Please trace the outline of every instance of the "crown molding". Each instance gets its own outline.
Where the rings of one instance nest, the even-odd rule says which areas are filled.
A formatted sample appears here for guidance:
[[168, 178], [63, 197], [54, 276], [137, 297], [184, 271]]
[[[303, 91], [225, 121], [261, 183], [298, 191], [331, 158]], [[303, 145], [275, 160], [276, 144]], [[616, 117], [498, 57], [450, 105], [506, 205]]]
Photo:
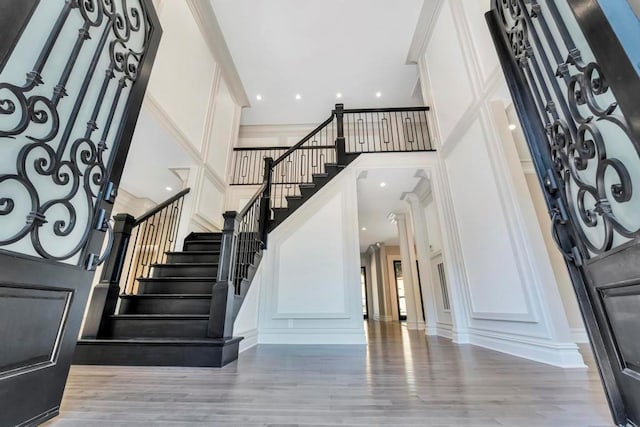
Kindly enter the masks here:
[[445, 1], [443, 0], [434, 0], [432, 1], [425, 1], [421, 10], [409, 50], [406, 61], [407, 64], [417, 64], [420, 58], [425, 52], [427, 43], [430, 38], [433, 27], [443, 5]]
[[205, 41], [220, 69], [223, 77], [233, 97], [237, 104], [243, 107], [251, 106], [249, 100], [220, 27], [212, 7], [209, 1], [197, 0], [185, 0], [200, 30], [204, 37]]

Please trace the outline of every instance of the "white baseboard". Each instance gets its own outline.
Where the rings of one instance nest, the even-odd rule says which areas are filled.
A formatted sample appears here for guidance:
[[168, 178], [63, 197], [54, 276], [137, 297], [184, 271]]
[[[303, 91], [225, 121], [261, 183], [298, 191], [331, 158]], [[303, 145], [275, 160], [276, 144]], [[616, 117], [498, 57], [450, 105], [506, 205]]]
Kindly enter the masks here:
[[319, 344], [323, 345], [340, 344], [353, 344], [362, 345], [366, 344], [366, 338], [363, 330], [326, 330], [322, 331], [314, 330], [297, 331], [293, 332], [289, 329], [277, 330], [270, 330], [272, 329], [259, 332], [258, 341], [259, 344], [287, 344], [294, 345], [299, 344], [308, 345]]
[[407, 321], [405, 322], [407, 329], [414, 330], [421, 330], [425, 329], [425, 323], [422, 321], [417, 321], [411, 322]]
[[459, 344], [469, 344], [470, 342], [470, 337], [468, 332], [462, 332], [451, 329], [451, 336], [452, 342]]
[[570, 330], [572, 341], [579, 344], [589, 343], [589, 339], [586, 330], [583, 328], [571, 328]]
[[586, 368], [582, 357], [575, 343], [557, 343], [545, 341], [534, 338], [510, 335], [473, 329], [470, 329], [470, 343], [474, 345], [520, 357], [542, 363], [563, 368]]
[[445, 324], [441, 323], [438, 323], [436, 329], [436, 335], [440, 336], [445, 338], [452, 339], [453, 336], [452, 331], [452, 325]]
[[245, 338], [240, 341], [239, 350], [239, 354], [257, 345], [258, 343], [258, 329], [252, 329], [247, 331], [241, 332], [235, 332], [233, 336], [241, 336]]
[[437, 325], [431, 325], [427, 324], [425, 327], [425, 335], [430, 336], [438, 336], [439, 334]]

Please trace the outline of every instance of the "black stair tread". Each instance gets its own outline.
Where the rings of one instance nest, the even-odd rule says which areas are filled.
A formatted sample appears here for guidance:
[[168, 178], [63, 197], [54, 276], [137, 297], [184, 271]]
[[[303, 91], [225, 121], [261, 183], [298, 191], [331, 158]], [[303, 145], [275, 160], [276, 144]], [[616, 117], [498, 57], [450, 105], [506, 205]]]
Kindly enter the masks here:
[[209, 280], [214, 281], [217, 279], [209, 276], [201, 276], [197, 277], [191, 276], [187, 277], [181, 276], [164, 276], [160, 277], [154, 277], [148, 278], [140, 277], [135, 280], [142, 281], [151, 281], [165, 279], [170, 279], [167, 281], [176, 281], [184, 279], [184, 280], [199, 281], [205, 281]]
[[221, 236], [224, 234], [221, 232], [191, 232], [187, 237], [187, 239], [191, 237], [192, 238], [202, 237], [207, 236], [214, 236], [219, 237], [217, 236]]
[[115, 314], [108, 317], [115, 319], [133, 319], [164, 320], [204, 320], [209, 318], [209, 314]]
[[199, 255], [205, 255], [212, 254], [210, 255], [220, 254], [221, 250], [214, 250], [212, 251], [166, 251], [165, 254], [170, 255], [180, 254]]
[[329, 177], [329, 174], [327, 173], [315, 173], [311, 175], [313, 176], [311, 177], [316, 178], [324, 178]]
[[183, 263], [154, 263], [149, 265], [152, 267], [159, 267], [157, 266], [166, 267], [177, 267], [198, 266], [216, 266], [220, 263], [203, 263], [199, 262], [191, 263], [187, 263], [181, 262]]
[[286, 196], [286, 199], [289, 200], [299, 200], [303, 199], [303, 196], [299, 195], [293, 195], [289, 196]]
[[194, 298], [192, 299], [201, 298], [211, 298], [211, 294], [137, 294], [135, 295], [120, 295], [120, 298], [126, 298], [130, 299], [139, 298], [154, 298], [163, 299], [180, 298], [189, 299]]
[[307, 189], [312, 189], [316, 187], [316, 184], [310, 183], [307, 183], [303, 184], [299, 184], [299, 186], [302, 190], [302, 188]]
[[140, 277], [135, 280], [142, 281], [161, 281], [172, 282], [176, 281], [193, 282], [199, 282], [208, 281], [215, 282], [217, 278], [207, 277], [194, 277], [192, 276], [188, 277], [179, 276], [175, 277]]
[[85, 338], [78, 340], [78, 343], [89, 344], [137, 344], [141, 343], [150, 344], [181, 345], [187, 344], [192, 345], [210, 345], [214, 346], [218, 345], [222, 345], [239, 341], [243, 339], [243, 337], [222, 338], [188, 338], [172, 337], [162, 338], [140, 337], [138, 338], [122, 338], [112, 339], [108, 338], [96, 339], [87, 339]]

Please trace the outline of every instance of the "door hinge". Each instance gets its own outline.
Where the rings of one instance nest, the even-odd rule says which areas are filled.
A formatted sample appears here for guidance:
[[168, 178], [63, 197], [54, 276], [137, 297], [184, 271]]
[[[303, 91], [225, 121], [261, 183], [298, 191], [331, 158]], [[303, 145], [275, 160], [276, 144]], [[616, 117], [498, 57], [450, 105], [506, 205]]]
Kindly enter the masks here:
[[105, 189], [104, 198], [105, 201], [110, 204], [114, 204], [115, 200], [117, 196], [117, 188], [113, 182], [109, 181]]
[[571, 249], [571, 257], [574, 264], [578, 267], [582, 267], [583, 265], [583, 259], [581, 254], [579, 250], [575, 245]]
[[543, 178], [544, 185], [546, 189], [546, 190], [549, 194], [553, 195], [558, 191], [558, 187], [555, 175], [552, 169], [547, 169], [545, 176]]
[[85, 268], [90, 271], [95, 271], [96, 268], [106, 260], [113, 246], [114, 235], [113, 230], [109, 221], [106, 217], [106, 209], [100, 209], [94, 228], [99, 231], [108, 232], [107, 241], [107, 245], [103, 254], [101, 255], [89, 252]]

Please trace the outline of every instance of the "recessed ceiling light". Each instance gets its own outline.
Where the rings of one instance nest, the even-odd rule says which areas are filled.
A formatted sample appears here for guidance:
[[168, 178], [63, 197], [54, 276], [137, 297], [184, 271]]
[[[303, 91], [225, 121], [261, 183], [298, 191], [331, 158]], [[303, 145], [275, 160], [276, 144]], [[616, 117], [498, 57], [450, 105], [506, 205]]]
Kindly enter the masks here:
[[366, 231], [368, 229], [366, 227], [362, 227], [361, 229], [362, 231]]
[[301, 95], [300, 94], [296, 94], [295, 97], [296, 100], [300, 100], [301, 99]]
[[168, 186], [164, 188], [166, 189], [164, 190], [168, 191], [172, 191], [173, 189], [173, 188]]
[[341, 99], [342, 98], [342, 94], [343, 93], [339, 92], [336, 94], [336, 98], [338, 99]]
[[262, 96], [259, 94], [256, 95], [256, 100], [260, 101], [262, 100]]
[[517, 126], [514, 124], [509, 124], [509, 126], [508, 126], [510, 130], [515, 130]]
[[378, 91], [379, 92], [376, 92], [375, 96], [377, 97], [375, 98], [380, 98], [382, 95], [382, 93]]
[[387, 184], [385, 182], [381, 182], [380, 185], [380, 187], [385, 187]]

